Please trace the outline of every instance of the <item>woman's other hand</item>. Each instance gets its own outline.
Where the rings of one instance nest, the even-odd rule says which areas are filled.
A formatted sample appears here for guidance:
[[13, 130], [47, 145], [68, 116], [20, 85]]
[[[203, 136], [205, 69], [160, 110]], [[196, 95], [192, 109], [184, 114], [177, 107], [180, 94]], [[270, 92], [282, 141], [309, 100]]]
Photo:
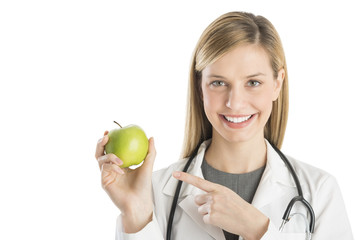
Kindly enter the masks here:
[[183, 172], [174, 172], [173, 175], [177, 179], [193, 185], [198, 188], [206, 192], [206, 194], [197, 195], [195, 198], [195, 202], [198, 207], [198, 211], [203, 217], [203, 221], [207, 224], [215, 225], [231, 233], [239, 235], [248, 240], [259, 239], [264, 235], [268, 228], [269, 220], [265, 215], [253, 206], [244, 200], [237, 194], [228, 188], [218, 184], [213, 183], [199, 177]]
[[124, 168], [119, 167], [124, 163], [115, 154], [105, 154], [104, 151], [105, 145], [108, 141], [108, 131], [106, 131], [103, 137], [99, 140], [97, 144], [95, 156], [98, 162], [101, 172], [101, 181], [103, 189], [105, 190], [113, 202], [121, 211], [123, 226], [126, 233], [132, 233], [137, 232], [152, 220], [153, 209], [152, 190], [152, 176], [153, 166], [156, 154], [153, 137], [149, 139], [149, 146], [148, 153], [142, 165], [136, 169]]

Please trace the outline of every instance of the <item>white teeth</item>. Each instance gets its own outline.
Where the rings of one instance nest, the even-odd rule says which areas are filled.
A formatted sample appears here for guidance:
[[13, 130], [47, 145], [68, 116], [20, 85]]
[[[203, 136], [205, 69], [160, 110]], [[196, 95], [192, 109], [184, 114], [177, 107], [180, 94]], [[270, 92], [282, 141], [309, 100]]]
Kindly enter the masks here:
[[251, 115], [243, 117], [232, 117], [224, 116], [224, 118], [230, 122], [235, 123], [240, 123], [248, 120], [253, 116]]

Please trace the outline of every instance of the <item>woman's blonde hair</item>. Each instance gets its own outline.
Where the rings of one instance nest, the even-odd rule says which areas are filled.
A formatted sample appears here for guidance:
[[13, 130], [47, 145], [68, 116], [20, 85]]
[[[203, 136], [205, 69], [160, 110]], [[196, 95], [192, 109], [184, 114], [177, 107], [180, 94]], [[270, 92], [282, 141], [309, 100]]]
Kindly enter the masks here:
[[264, 137], [270, 142], [279, 148], [281, 148], [286, 128], [288, 113], [288, 79], [286, 63], [284, 52], [280, 38], [274, 26], [265, 18], [261, 16], [256, 16], [250, 13], [240, 12], [230, 12], [221, 16], [209, 25], [202, 34], [193, 53], [190, 71], [190, 76], [188, 90], [187, 111], [185, 127], [185, 133], [182, 154], [183, 158], [190, 156], [197, 147], [204, 141], [212, 137], [212, 127], [205, 114], [201, 93], [201, 84], [202, 70], [207, 66], [217, 60], [230, 50], [238, 46], [249, 44], [257, 44], [264, 48], [269, 57], [275, 80], [277, 78], [279, 70], [284, 69], [285, 73], [283, 84], [278, 99], [273, 102], [272, 111], [269, 119], [264, 128]]

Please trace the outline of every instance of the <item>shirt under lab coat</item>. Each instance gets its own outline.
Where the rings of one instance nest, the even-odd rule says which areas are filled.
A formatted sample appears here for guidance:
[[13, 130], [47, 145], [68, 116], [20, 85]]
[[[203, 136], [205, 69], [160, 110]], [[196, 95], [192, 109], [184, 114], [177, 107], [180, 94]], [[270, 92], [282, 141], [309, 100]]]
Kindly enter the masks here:
[[[296, 186], [292, 177], [285, 164], [266, 139], [267, 147], [267, 164], [252, 202], [252, 205], [258, 209], [270, 219], [268, 229], [261, 240], [302, 240], [306, 239], [305, 230], [305, 221], [300, 215], [296, 215], [286, 224], [282, 234], [278, 230], [282, 222], [282, 217], [287, 206], [291, 199], [298, 194]], [[351, 228], [339, 187], [334, 177], [322, 170], [288, 157], [295, 170], [300, 181], [304, 197], [312, 206], [314, 210], [316, 221], [314, 233], [312, 237], [313, 240], [353, 240]], [[121, 216], [117, 217], [116, 239], [143, 240], [161, 240], [165, 239], [170, 210], [178, 181], [171, 175], [175, 170], [182, 171], [188, 159], [183, 159], [164, 169], [154, 172], [152, 177], [154, 205], [153, 220], [140, 231], [133, 234], [127, 234], [122, 227]], [[198, 212], [194, 199], [195, 196], [205, 192], [189, 184], [183, 183], [175, 213], [171, 237], [172, 240], [185, 240], [189, 239], [198, 240], [225, 240], [223, 230], [218, 227], [204, 223], [202, 217]], [[205, 152], [211, 140], [207, 140], [201, 144], [197, 155], [193, 160], [188, 170], [190, 174], [203, 178], [201, 166]], [[306, 208], [300, 203], [296, 203], [291, 211], [308, 215]]]

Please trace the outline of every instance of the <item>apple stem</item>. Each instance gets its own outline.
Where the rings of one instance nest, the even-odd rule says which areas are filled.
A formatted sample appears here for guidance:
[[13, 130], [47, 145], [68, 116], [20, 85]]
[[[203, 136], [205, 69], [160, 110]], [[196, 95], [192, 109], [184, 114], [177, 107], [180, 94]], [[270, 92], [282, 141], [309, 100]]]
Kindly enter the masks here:
[[114, 121], [112, 121], [121, 127], [122, 129], [122, 127], [118, 122]]

